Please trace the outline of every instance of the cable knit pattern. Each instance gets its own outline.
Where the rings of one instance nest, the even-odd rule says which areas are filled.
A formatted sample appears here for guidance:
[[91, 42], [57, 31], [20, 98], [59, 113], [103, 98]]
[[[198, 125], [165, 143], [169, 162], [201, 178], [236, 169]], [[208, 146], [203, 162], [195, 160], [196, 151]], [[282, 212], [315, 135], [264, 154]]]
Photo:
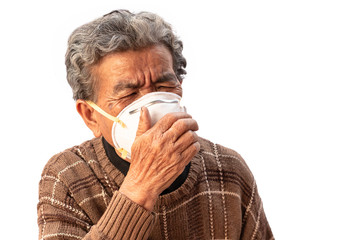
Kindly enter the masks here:
[[177, 190], [159, 197], [153, 212], [148, 211], [117, 191], [126, 177], [112, 165], [106, 154], [100, 138], [95, 138], [80, 145], [66, 150], [52, 157], [44, 168], [39, 185], [38, 221], [39, 229], [39, 239], [169, 239], [274, 239], [265, 215], [254, 178], [245, 162], [239, 154], [232, 150], [204, 139], [200, 139], [201, 151], [191, 160], [191, 166], [187, 179]]

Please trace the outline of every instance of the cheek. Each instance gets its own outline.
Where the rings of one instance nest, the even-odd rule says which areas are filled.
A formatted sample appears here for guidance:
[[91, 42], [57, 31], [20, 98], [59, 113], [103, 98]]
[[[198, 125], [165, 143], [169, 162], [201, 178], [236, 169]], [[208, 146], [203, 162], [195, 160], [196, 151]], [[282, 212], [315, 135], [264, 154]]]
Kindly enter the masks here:
[[106, 119], [102, 119], [102, 121], [100, 125], [100, 128], [102, 135], [106, 140], [108, 142], [112, 145], [112, 127], [113, 123], [112, 121], [105, 118]]

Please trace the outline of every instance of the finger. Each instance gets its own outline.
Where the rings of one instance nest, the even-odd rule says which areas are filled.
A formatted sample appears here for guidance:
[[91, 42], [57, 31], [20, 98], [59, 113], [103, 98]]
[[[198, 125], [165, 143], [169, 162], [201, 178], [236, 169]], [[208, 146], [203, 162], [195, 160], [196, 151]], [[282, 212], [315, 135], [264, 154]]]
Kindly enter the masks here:
[[197, 134], [194, 132], [195, 131], [189, 130], [178, 138], [178, 139], [174, 144], [174, 148], [178, 150], [179, 152], [183, 152], [185, 150], [190, 146], [196, 142], [198, 142], [199, 138]]
[[151, 118], [148, 109], [146, 107], [142, 107], [141, 109], [140, 118], [136, 135], [136, 137], [140, 136], [150, 129], [151, 127]]
[[192, 116], [187, 113], [183, 112], [175, 112], [173, 113], [169, 113], [167, 114], [162, 118], [154, 125], [154, 129], [160, 129], [161, 132], [164, 133], [170, 129], [174, 123], [180, 119], [189, 118]]
[[190, 118], [183, 118], [185, 119], [180, 119], [175, 122], [171, 127], [164, 135], [171, 139], [172, 142], [174, 143], [184, 134], [189, 131], [197, 131], [199, 128], [197, 123], [194, 119]]
[[186, 166], [192, 159], [200, 150], [200, 144], [199, 142], [195, 142], [193, 143], [181, 153], [181, 157], [184, 159], [183, 164], [186, 164], [183, 166]]

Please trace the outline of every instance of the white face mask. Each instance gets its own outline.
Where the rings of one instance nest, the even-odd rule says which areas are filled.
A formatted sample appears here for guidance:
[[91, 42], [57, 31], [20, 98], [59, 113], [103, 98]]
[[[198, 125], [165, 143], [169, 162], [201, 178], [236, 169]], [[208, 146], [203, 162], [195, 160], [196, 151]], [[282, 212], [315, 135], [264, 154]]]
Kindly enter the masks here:
[[153, 92], [143, 96], [130, 104], [121, 111], [117, 117], [113, 117], [104, 111], [91, 101], [87, 101], [87, 103], [100, 113], [114, 122], [112, 129], [112, 139], [116, 150], [121, 153], [121, 157], [131, 159], [131, 147], [135, 139], [140, 117], [141, 108], [146, 106], [149, 111], [151, 119], [151, 127], [159, 120], [168, 113], [177, 112], [186, 112], [186, 109], [180, 105], [181, 96], [168, 92]]

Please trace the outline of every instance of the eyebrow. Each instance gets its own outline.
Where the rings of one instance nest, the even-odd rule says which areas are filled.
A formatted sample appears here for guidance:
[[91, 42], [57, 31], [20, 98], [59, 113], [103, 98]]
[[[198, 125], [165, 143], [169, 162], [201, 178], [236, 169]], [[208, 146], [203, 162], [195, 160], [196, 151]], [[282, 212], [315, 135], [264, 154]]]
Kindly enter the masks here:
[[178, 80], [175, 74], [171, 73], [166, 73], [164, 74], [157, 79], [156, 79], [155, 83], [171, 82], [175, 82], [178, 81]]
[[[113, 93], [117, 93], [126, 89], [135, 89], [140, 88], [140, 84], [138, 83], [131, 82], [131, 80], [121, 80], [115, 85], [113, 89]], [[155, 83], [174, 82], [178, 81], [178, 80], [175, 74], [171, 73], [165, 73], [155, 80], [157, 81], [153, 82]]]

